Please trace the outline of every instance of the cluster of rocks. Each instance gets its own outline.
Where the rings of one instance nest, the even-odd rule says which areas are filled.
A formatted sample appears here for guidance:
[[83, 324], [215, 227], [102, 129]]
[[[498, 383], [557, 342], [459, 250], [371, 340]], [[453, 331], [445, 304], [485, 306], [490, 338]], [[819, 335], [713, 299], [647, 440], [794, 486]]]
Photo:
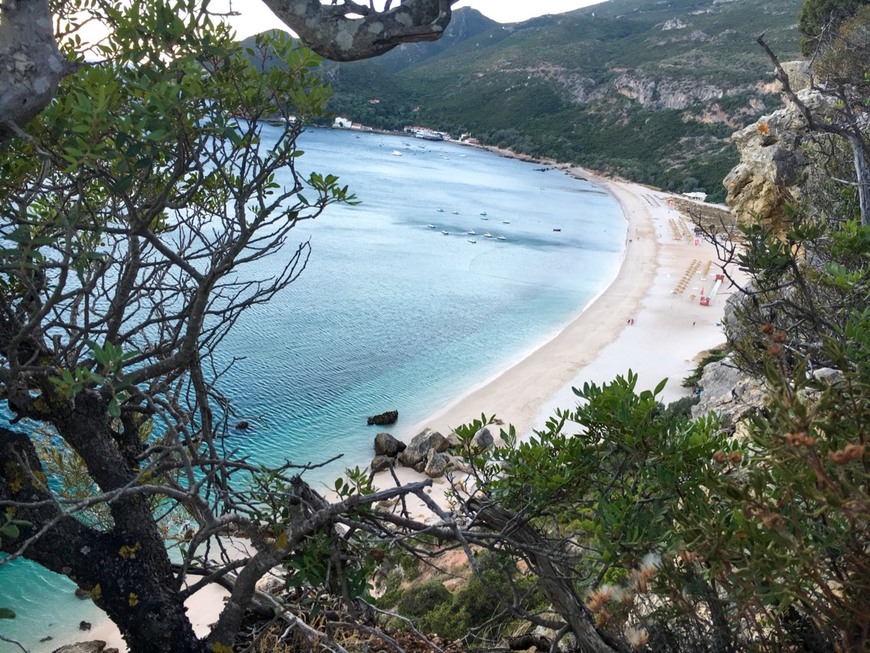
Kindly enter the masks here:
[[[412, 438], [411, 442], [407, 444], [384, 432], [376, 434], [374, 441], [375, 456], [370, 465], [373, 474], [399, 465], [411, 468], [432, 478], [441, 478], [449, 471], [454, 470], [468, 473], [470, 470], [458, 454], [462, 444], [458, 434], [452, 433], [446, 437], [440, 433], [427, 428]], [[496, 440], [488, 428], [483, 427], [473, 437], [470, 444], [472, 450], [482, 451], [496, 445]]]

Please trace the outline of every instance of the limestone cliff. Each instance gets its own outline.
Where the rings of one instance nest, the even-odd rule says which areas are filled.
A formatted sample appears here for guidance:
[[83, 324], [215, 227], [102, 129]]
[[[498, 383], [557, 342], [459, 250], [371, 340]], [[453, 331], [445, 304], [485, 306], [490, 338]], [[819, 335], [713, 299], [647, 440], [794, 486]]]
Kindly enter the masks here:
[[[740, 155], [740, 163], [730, 171], [723, 182], [727, 191], [726, 202], [741, 223], [757, 221], [777, 225], [783, 220], [785, 204], [799, 197], [804, 174], [811, 162], [808, 157], [812, 144], [804, 117], [794, 104], [785, 101], [783, 107], [734, 133], [731, 138]], [[831, 102], [819, 91], [808, 88], [808, 70], [804, 61], [784, 64], [793, 88], [798, 90], [798, 98], [815, 113], [824, 114]]]
[[618, 93], [641, 104], [645, 109], [654, 110], [672, 109], [679, 110], [684, 110], [694, 103], [701, 102], [706, 103], [720, 99], [726, 95], [726, 90], [722, 87], [711, 84], [700, 84], [695, 80], [679, 80], [666, 78], [657, 80], [642, 75], [626, 73], [616, 78], [613, 83], [615, 88]]

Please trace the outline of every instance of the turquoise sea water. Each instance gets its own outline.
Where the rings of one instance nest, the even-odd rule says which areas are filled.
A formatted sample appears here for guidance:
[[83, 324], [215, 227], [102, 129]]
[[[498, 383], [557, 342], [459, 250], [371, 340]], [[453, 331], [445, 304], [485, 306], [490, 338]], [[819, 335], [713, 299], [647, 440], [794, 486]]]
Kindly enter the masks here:
[[[359, 207], [335, 206], [317, 221], [301, 223], [294, 233], [298, 241], [311, 240], [312, 255], [302, 276], [273, 302], [250, 310], [223, 344], [225, 357], [244, 357], [228, 374], [222, 387], [251, 429], [231, 435], [229, 443], [259, 462], [319, 462], [340, 453], [345, 458], [313, 477], [327, 482], [348, 466], [365, 465], [370, 460], [376, 427], [366, 427], [365, 416], [397, 408], [401, 419], [390, 431], [398, 435], [533, 348], [576, 315], [614, 277], [622, 257], [626, 224], [615, 200], [595, 187], [561, 173], [465, 146], [375, 134], [313, 129], [302, 136], [300, 169], [336, 174], [358, 195]], [[0, 606], [14, 607], [20, 616], [12, 622], [0, 623], [0, 634], [17, 638], [33, 652], [53, 651], [58, 641], [38, 643], [83, 620], [100, 619], [91, 604], [72, 598], [73, 584], [24, 562], [0, 567]]]

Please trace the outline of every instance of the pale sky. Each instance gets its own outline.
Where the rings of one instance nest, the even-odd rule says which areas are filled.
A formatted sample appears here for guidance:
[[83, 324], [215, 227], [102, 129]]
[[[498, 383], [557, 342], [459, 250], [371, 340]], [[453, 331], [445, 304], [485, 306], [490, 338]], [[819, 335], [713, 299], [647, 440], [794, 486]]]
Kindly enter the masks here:
[[[518, 22], [540, 15], [562, 13], [601, 2], [603, 0], [464, 0], [454, 5], [454, 9], [466, 6], [474, 7], [486, 16], [500, 23]], [[233, 9], [242, 13], [241, 16], [229, 19], [241, 39], [271, 28], [287, 28], [258, 0], [236, 0], [233, 4]]]

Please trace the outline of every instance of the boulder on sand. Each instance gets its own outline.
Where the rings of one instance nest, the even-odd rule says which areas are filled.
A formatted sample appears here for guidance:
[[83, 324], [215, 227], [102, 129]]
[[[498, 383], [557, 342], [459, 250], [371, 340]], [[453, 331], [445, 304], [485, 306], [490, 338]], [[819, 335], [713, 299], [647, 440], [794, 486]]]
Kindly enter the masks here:
[[448, 454], [438, 452], [434, 449], [430, 449], [427, 455], [426, 462], [423, 473], [431, 478], [439, 478], [444, 476], [448, 470], [452, 468], [452, 462], [451, 458]]
[[406, 448], [406, 444], [393, 437], [390, 433], [383, 432], [376, 434], [374, 441], [374, 448], [376, 456], [383, 456], [396, 457]]
[[[427, 428], [413, 438], [410, 444], [399, 454], [398, 459], [404, 466], [415, 468], [422, 463], [425, 465], [425, 461], [429, 451], [433, 449], [439, 453], [445, 452], [449, 447], [447, 439], [440, 433]], [[422, 471], [422, 467], [417, 471]]]
[[389, 469], [395, 465], [396, 461], [394, 457], [383, 455], [376, 455], [372, 460], [370, 464], [371, 473], [377, 473]]

